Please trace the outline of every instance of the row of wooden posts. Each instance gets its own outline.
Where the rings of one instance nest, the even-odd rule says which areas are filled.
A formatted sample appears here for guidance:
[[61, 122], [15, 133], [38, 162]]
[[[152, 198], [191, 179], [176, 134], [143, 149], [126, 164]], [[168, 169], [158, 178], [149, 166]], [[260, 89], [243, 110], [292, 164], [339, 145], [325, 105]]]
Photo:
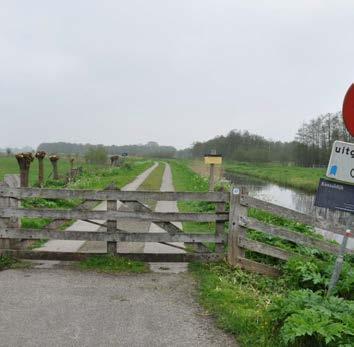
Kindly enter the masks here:
[[[41, 188], [44, 184], [44, 158], [46, 157], [47, 153], [43, 151], [37, 151], [34, 155], [30, 152], [23, 153], [19, 153], [15, 155], [19, 166], [20, 172], [20, 183], [21, 187], [28, 187], [29, 183], [29, 173], [31, 164], [35, 158], [38, 160], [38, 183]], [[59, 180], [58, 163], [60, 157], [57, 155], [51, 155], [48, 157], [52, 165], [53, 170], [52, 173], [54, 180]], [[70, 158], [70, 172], [73, 172], [74, 158]]]

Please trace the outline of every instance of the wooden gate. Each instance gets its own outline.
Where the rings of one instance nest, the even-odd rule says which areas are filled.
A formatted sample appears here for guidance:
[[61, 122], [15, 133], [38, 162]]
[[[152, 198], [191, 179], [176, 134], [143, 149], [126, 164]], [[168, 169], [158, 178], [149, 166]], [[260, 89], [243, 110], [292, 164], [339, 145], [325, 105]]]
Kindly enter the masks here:
[[[9, 246], [10, 239], [23, 240], [48, 239], [98, 241], [105, 241], [107, 245], [107, 253], [116, 254], [118, 242], [157, 242], [169, 245], [174, 242], [181, 242], [187, 245], [197, 245], [197, 247], [183, 247], [186, 253], [120, 253], [121, 256], [148, 261], [189, 261], [195, 259], [217, 260], [222, 259], [227, 238], [225, 231], [225, 224], [229, 219], [229, 213], [225, 211], [226, 204], [229, 200], [229, 193], [221, 192], [157, 192], [135, 191], [121, 191], [117, 189], [89, 190], [26, 188], [16, 188], [4, 185], [0, 187], [0, 218], [3, 222], [0, 226], [0, 242]], [[207, 201], [215, 204], [216, 209], [214, 213], [196, 212], [154, 212], [142, 202], [151, 201]], [[15, 250], [6, 246], [0, 248], [17, 256], [27, 258], [73, 260], [78, 260], [92, 255], [92, 253], [50, 252], [30, 251], [23, 249], [19, 246]], [[77, 199], [83, 201], [80, 205], [73, 209], [20, 208], [17, 202], [29, 198], [62, 199]], [[117, 228], [117, 221], [144, 221], [154, 223], [161, 228], [163, 232], [142, 232], [138, 230], [130, 232]], [[215, 234], [210, 234], [201, 229], [194, 233], [186, 233], [172, 222], [188, 222], [215, 223]], [[92, 231], [73, 230], [67, 231], [60, 230], [61, 225], [69, 220], [82, 220], [99, 225], [104, 230]], [[15, 226], [13, 220], [19, 220], [23, 217], [52, 219], [51, 223], [43, 229], [22, 229], [17, 221]], [[93, 207], [103, 201], [107, 201], [107, 211], [92, 210]], [[210, 252], [204, 243], [216, 243], [216, 252]], [[125, 206], [124, 210], [117, 210], [117, 200]]]
[[[120, 256], [146, 261], [177, 262], [196, 260], [216, 261], [226, 258], [231, 265], [241, 267], [251, 271], [269, 275], [279, 275], [279, 269], [246, 258], [246, 250], [266, 255], [285, 261], [295, 254], [288, 251], [250, 238], [247, 231], [251, 229], [297, 244], [335, 254], [339, 252], [339, 245], [319, 238], [314, 234], [305, 234], [262, 222], [249, 216], [248, 209], [253, 208], [266, 211], [275, 215], [325, 230], [344, 235], [346, 228], [342, 225], [335, 225], [327, 221], [248, 196], [242, 189], [232, 188], [230, 192], [167, 192], [121, 191], [116, 189], [92, 190], [25, 188], [12, 187], [13, 180], [8, 179], [0, 185], [0, 253], [8, 253], [23, 258], [57, 260], [80, 260], [93, 255], [93, 253], [67, 252], [46, 252], [26, 250], [23, 246], [27, 240], [44, 239], [103, 241], [107, 243], [107, 253], [116, 254], [117, 242], [157, 242], [169, 245], [173, 242], [183, 242], [185, 253], [119, 253]], [[163, 201], [206, 201], [214, 204], [215, 208], [214, 212], [154, 212], [143, 203], [148, 200]], [[20, 208], [20, 201], [28, 198], [63, 199], [79, 199], [82, 203], [73, 209]], [[117, 221], [133, 221], [131, 220], [152, 222], [159, 226], [165, 232], [142, 232], [138, 230], [130, 232], [117, 228]], [[59, 228], [69, 220], [83, 220], [104, 227], [104, 230], [93, 231], [77, 230], [64, 231]], [[48, 218], [52, 220], [44, 229], [22, 229], [18, 220], [23, 217], [33, 217]], [[172, 222], [200, 222], [201, 228], [193, 233], [186, 233]], [[107, 211], [91, 210], [101, 201], [107, 201]], [[214, 234], [204, 229], [205, 223], [211, 223], [216, 226]], [[121, 201], [127, 209], [123, 211], [117, 209], [117, 201]], [[211, 252], [204, 244], [215, 243], [215, 251]], [[347, 253], [354, 254], [353, 249], [346, 249]]]

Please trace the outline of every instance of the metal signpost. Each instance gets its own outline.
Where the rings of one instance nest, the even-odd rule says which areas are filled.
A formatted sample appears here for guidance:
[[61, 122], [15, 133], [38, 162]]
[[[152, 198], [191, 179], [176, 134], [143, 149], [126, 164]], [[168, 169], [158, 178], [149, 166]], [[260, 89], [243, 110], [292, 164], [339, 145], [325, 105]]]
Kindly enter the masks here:
[[[331, 294], [339, 278], [342, 269], [343, 261], [348, 239], [351, 235], [352, 219], [352, 215], [354, 212], [354, 144], [340, 141], [335, 141], [332, 150], [326, 175], [330, 180], [321, 178], [315, 200], [315, 206], [327, 208], [335, 210], [344, 211], [350, 213], [346, 225], [346, 232], [343, 238], [328, 288], [327, 297]], [[343, 105], [343, 117], [345, 125], [350, 134], [354, 137], [354, 83], [349, 89], [345, 97]]]

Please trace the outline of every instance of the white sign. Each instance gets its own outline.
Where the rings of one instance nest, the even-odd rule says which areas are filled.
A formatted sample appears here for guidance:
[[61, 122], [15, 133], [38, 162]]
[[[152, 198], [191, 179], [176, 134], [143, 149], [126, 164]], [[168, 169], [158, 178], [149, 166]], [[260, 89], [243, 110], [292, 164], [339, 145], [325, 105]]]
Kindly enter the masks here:
[[327, 171], [326, 176], [332, 179], [354, 184], [354, 144], [339, 141], [335, 141], [333, 145], [332, 151]]
[[240, 193], [240, 189], [238, 188], [233, 188], [233, 195], [239, 195]]

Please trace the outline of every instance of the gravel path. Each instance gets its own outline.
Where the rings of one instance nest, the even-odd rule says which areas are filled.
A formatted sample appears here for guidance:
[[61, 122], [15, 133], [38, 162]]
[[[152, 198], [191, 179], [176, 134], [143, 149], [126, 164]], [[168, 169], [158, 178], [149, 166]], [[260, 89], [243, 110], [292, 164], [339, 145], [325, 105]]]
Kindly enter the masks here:
[[171, 275], [153, 273], [127, 276], [121, 275], [114, 276], [66, 269], [32, 269], [30, 270], [9, 270], [0, 272], [0, 346], [2, 347], [113, 346], [236, 346], [234, 339], [216, 328], [211, 318], [207, 316], [195, 302], [195, 284], [190, 274], [184, 273]]

